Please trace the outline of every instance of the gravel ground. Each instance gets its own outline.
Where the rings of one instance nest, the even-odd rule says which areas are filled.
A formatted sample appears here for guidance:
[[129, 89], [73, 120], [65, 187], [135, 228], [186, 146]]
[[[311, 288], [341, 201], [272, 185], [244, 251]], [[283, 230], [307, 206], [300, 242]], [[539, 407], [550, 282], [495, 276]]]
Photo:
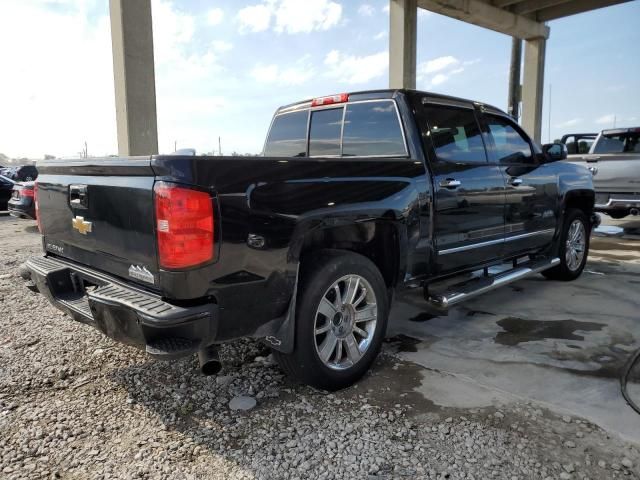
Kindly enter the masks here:
[[[267, 349], [255, 341], [239, 341], [223, 347], [224, 370], [216, 378], [199, 375], [195, 358], [172, 363], [153, 362], [137, 349], [117, 344], [89, 327], [75, 323], [49, 305], [42, 296], [26, 290], [17, 276], [18, 266], [30, 255], [40, 251], [40, 240], [33, 223], [0, 217], [0, 478], [56, 478], [73, 479], [96, 478], [262, 479], [279, 478], [366, 478], [569, 479], [640, 478], [640, 455], [638, 446], [625, 443], [584, 420], [561, 415], [525, 401], [491, 408], [464, 410], [435, 407], [413, 390], [420, 380], [420, 367], [397, 359], [398, 339], [390, 339], [373, 371], [355, 387], [332, 395], [290, 383], [273, 363]], [[230, 409], [254, 401], [256, 406], [246, 411]]]

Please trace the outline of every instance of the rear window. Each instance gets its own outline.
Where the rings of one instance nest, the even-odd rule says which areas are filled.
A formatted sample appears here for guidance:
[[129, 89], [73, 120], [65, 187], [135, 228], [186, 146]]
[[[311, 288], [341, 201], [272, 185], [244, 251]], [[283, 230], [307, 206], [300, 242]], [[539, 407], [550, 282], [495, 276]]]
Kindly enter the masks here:
[[324, 110], [318, 110], [312, 111], [311, 118], [309, 141], [309, 156], [338, 156], [341, 152], [341, 147], [340, 143], [342, 127], [343, 107]]
[[607, 134], [603, 134], [596, 143], [593, 153], [603, 154], [608, 153], [640, 153], [640, 132], [624, 132], [626, 133]]
[[[404, 156], [408, 155], [400, 122], [395, 103], [390, 100], [375, 100], [342, 104], [330, 108], [312, 109], [310, 114], [308, 156]], [[277, 115], [274, 119], [264, 150], [264, 156], [306, 156], [306, 137], [308, 109], [291, 113]]]
[[394, 102], [368, 102], [347, 104], [345, 116], [343, 140], [343, 156], [397, 156], [406, 155], [405, 145]]
[[307, 123], [308, 111], [299, 111], [290, 113], [280, 114], [275, 117], [265, 145], [264, 156], [285, 157], [301, 157], [306, 155], [306, 141]]

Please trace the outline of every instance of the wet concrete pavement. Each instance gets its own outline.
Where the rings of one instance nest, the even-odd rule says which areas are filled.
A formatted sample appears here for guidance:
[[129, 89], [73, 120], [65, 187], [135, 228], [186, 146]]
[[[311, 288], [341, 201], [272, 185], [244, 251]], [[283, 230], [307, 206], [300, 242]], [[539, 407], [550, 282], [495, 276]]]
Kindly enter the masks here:
[[[584, 274], [574, 282], [549, 281], [538, 275], [481, 296], [451, 310], [447, 317], [432, 317], [421, 308], [420, 292], [413, 298], [397, 303], [392, 312], [389, 335], [399, 340], [399, 357], [425, 367], [418, 390], [434, 406], [472, 408], [503, 404], [523, 400], [534, 400], [559, 413], [583, 417], [628, 440], [640, 443], [640, 416], [627, 405], [620, 392], [619, 375], [630, 354], [640, 346], [640, 220], [612, 221], [605, 216], [602, 227], [592, 238], [590, 258]], [[632, 397], [640, 404], [640, 385], [634, 381], [629, 388]]]

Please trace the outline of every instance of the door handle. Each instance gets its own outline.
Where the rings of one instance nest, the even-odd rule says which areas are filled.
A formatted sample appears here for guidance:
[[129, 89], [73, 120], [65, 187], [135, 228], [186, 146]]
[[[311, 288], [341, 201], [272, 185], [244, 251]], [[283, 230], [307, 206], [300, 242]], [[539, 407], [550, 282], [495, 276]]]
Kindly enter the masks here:
[[448, 178], [440, 181], [439, 186], [445, 188], [456, 188], [460, 186], [461, 182], [455, 179]]
[[510, 185], [514, 186], [518, 186], [522, 184], [523, 182], [523, 180], [521, 178], [513, 177], [509, 180]]
[[590, 157], [586, 157], [586, 161], [589, 162], [596, 162], [602, 157], [598, 156], [592, 156]]

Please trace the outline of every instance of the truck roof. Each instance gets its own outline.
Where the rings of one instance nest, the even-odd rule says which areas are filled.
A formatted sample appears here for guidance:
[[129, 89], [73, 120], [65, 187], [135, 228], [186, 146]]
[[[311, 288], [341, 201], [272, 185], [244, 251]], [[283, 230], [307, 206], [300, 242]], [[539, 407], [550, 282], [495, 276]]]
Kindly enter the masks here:
[[583, 137], [588, 136], [592, 136], [594, 137], [598, 135], [598, 133], [590, 132], [588, 133], [570, 133], [563, 135], [562, 139], [563, 138], [571, 136], [578, 136]]
[[629, 127], [627, 128], [620, 128], [608, 129], [602, 130], [602, 134], [605, 135], [619, 134], [640, 132], [640, 127]]
[[[506, 114], [503, 110], [489, 104], [473, 100], [425, 91], [408, 89], [377, 89], [351, 92], [346, 92], [350, 100], [382, 99], [389, 98], [394, 98], [399, 93], [417, 93], [438, 99], [472, 103]], [[300, 108], [306, 108], [310, 106], [313, 98], [303, 100], [279, 107], [276, 113], [293, 110]], [[314, 97], [317, 98], [324, 98], [322, 97]]]

